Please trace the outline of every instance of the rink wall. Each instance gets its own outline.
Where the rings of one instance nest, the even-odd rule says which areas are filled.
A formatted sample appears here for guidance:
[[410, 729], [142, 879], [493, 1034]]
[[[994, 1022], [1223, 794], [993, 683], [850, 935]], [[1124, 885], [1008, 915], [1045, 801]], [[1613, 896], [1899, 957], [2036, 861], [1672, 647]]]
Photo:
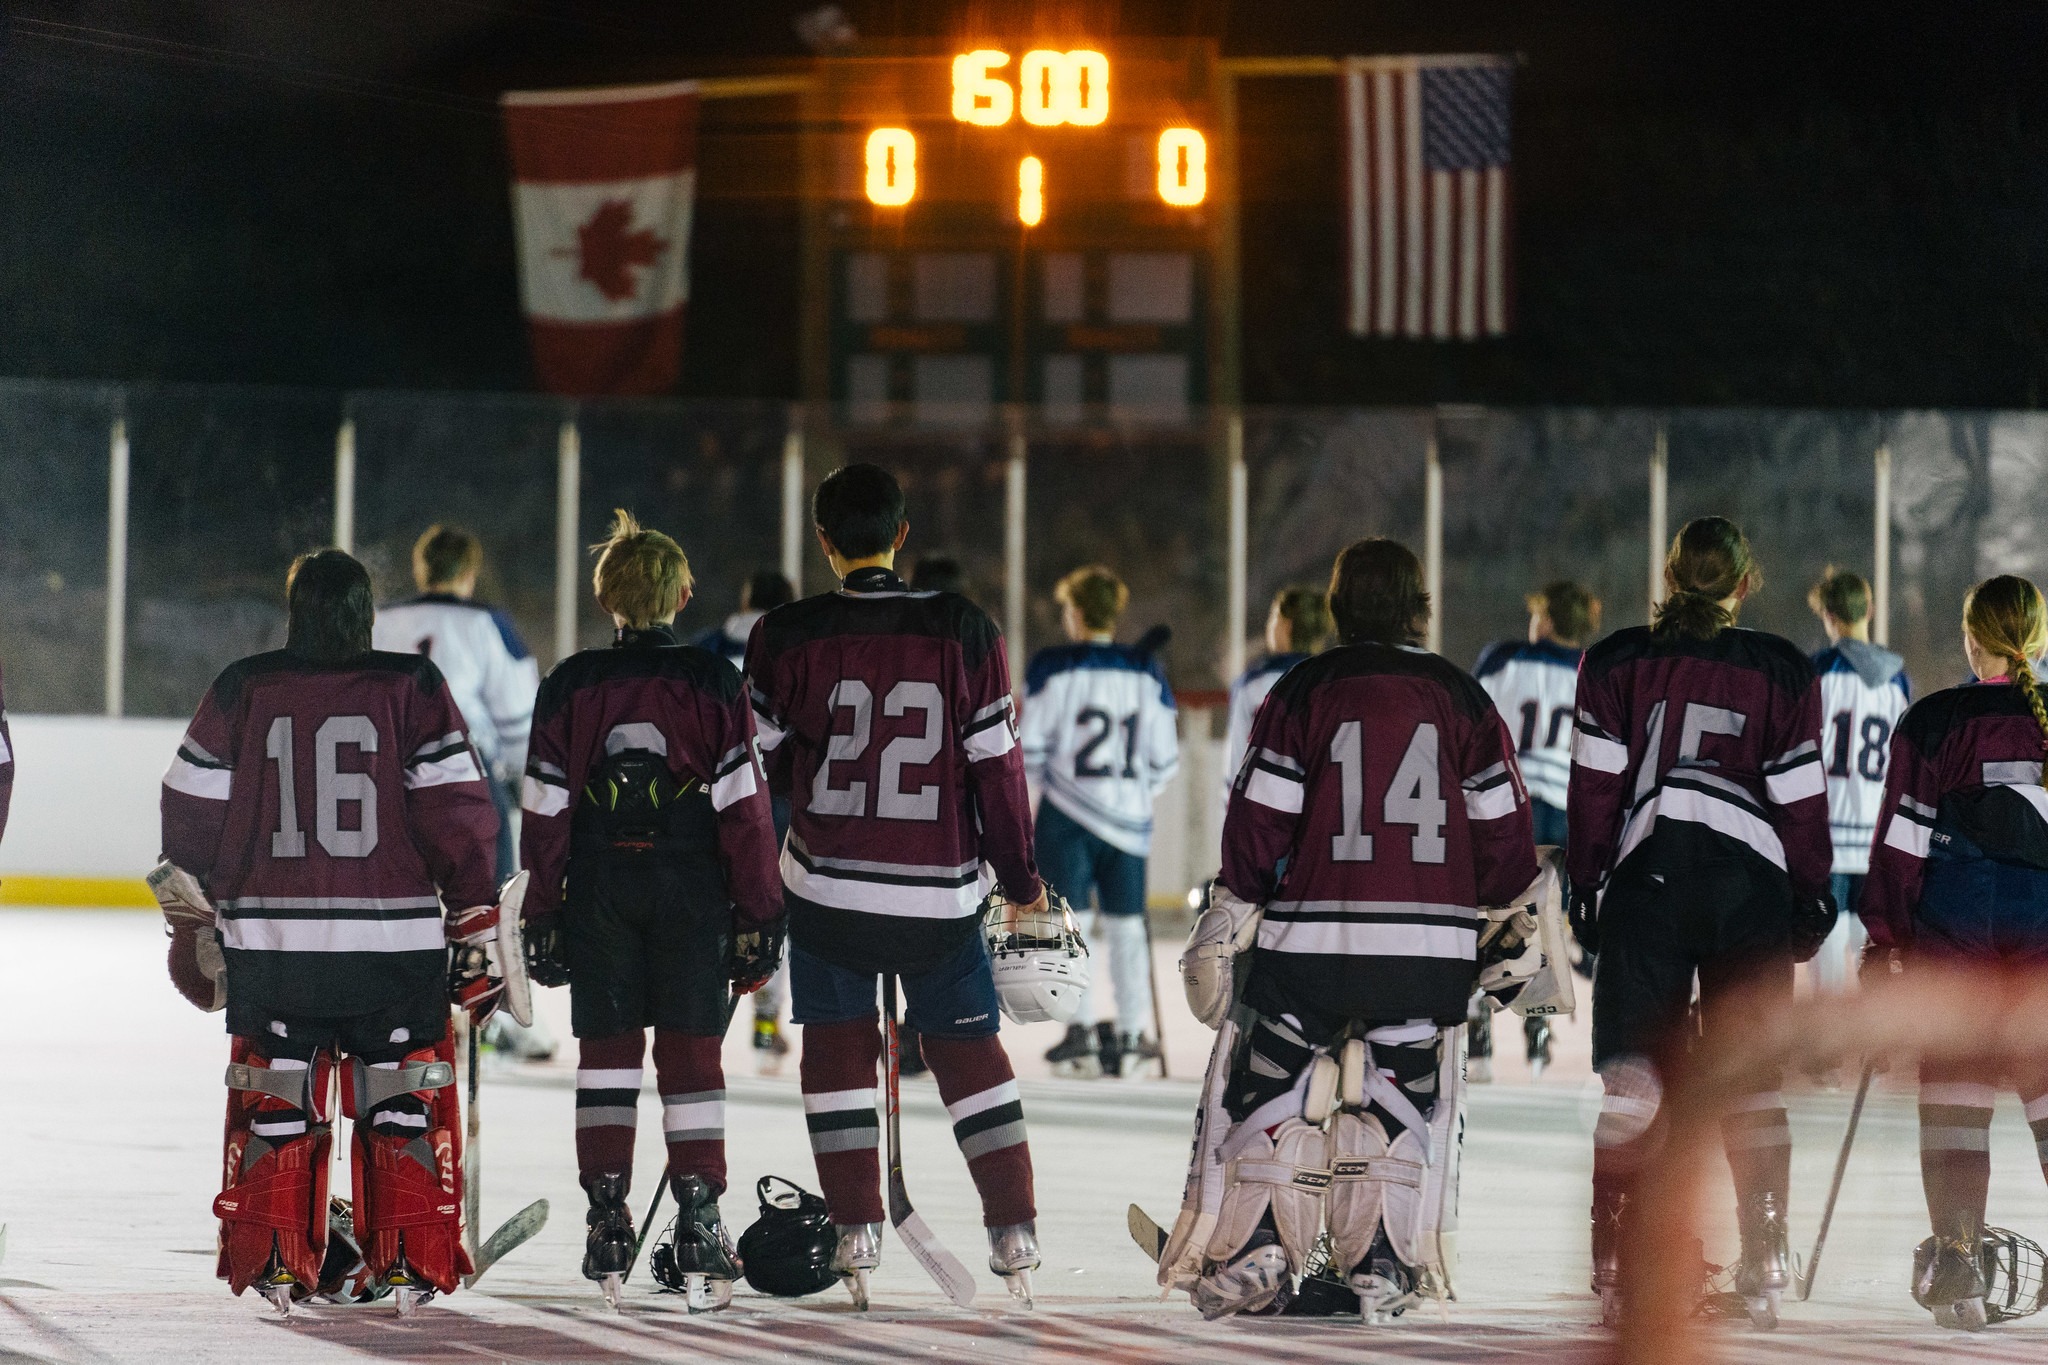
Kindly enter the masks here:
[[[10, 718], [17, 773], [10, 817], [0, 844], [0, 905], [155, 906], [142, 880], [159, 854], [159, 788], [185, 726], [181, 721], [77, 716], [17, 715]], [[1192, 884], [1215, 873], [1220, 840], [1221, 742], [1207, 738], [1208, 716], [1202, 711], [1187, 711], [1182, 770], [1158, 803], [1148, 891], [1155, 905], [1179, 904]]]

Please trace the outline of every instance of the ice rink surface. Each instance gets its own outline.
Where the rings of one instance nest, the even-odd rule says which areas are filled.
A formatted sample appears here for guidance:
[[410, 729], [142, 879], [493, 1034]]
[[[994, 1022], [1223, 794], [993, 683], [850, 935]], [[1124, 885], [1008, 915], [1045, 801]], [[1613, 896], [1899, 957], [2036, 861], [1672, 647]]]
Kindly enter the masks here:
[[[1018, 1030], [1008, 1038], [1019, 1064], [1036, 1168], [1044, 1255], [1035, 1314], [1013, 1309], [991, 1274], [971, 1186], [930, 1082], [906, 1082], [904, 1126], [909, 1190], [932, 1228], [978, 1274], [981, 1295], [971, 1311], [949, 1307], [890, 1233], [874, 1284], [875, 1311], [857, 1315], [841, 1290], [800, 1300], [770, 1300], [742, 1287], [729, 1312], [694, 1319], [637, 1275], [616, 1315], [577, 1273], [584, 1221], [573, 1156], [571, 1059], [492, 1070], [483, 1090], [483, 1225], [489, 1229], [538, 1196], [553, 1202], [550, 1226], [470, 1290], [432, 1304], [402, 1327], [388, 1307], [308, 1309], [280, 1324], [251, 1295], [237, 1301], [212, 1276], [225, 1049], [219, 1018], [191, 1011], [165, 981], [159, 920], [138, 912], [0, 911], [0, 1219], [9, 1226], [0, 1277], [0, 1361], [579, 1361], [1114, 1362], [1601, 1359], [1610, 1345], [1587, 1287], [1586, 1202], [1595, 1095], [1584, 1066], [1582, 1027], [1567, 1034], [1559, 1067], [1539, 1084], [1526, 1083], [1514, 1020], [1501, 1019], [1502, 1082], [1471, 1091], [1457, 1303], [1368, 1329], [1349, 1319], [1203, 1323], [1184, 1301], [1160, 1302], [1150, 1266], [1125, 1235], [1125, 1207], [1133, 1200], [1169, 1224], [1179, 1200], [1203, 1030], [1173, 1028], [1174, 1081], [1053, 1081], [1036, 1058], [1058, 1030]], [[1724, 1359], [1761, 1361], [2048, 1360], [2048, 1314], [1969, 1338], [1937, 1332], [1904, 1291], [1911, 1248], [1925, 1233], [1910, 1096], [1881, 1087], [1870, 1100], [1813, 1301], [1789, 1307], [1775, 1335], [1719, 1323], [1710, 1328]], [[753, 1181], [772, 1172], [816, 1188], [792, 1064], [781, 1078], [757, 1078], [738, 1024], [728, 1045], [731, 1188], [722, 1205], [735, 1234], [753, 1219]], [[1805, 1254], [1848, 1112], [1847, 1094], [1795, 1091], [1794, 1247]], [[2015, 1103], [2006, 1099], [1995, 1126], [1992, 1219], [2041, 1239], [2048, 1231], [2048, 1196]], [[643, 1101], [635, 1207], [642, 1208], [661, 1168], [657, 1100]], [[544, 992], [545, 1006], [566, 1038], [566, 992]], [[1708, 1238], [1711, 1259], [1728, 1254], [1726, 1230]]]

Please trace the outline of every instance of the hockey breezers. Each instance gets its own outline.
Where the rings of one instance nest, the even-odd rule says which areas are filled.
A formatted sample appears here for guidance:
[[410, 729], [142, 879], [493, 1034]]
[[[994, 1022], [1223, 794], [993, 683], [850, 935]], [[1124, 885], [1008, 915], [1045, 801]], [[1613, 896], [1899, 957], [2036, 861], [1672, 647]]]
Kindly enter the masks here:
[[476, 1239], [480, 1225], [480, 1049], [477, 1029], [465, 1013], [458, 1011], [455, 1023], [460, 1060], [466, 1071], [466, 1126], [464, 1202], [464, 1226], [474, 1270], [464, 1279], [465, 1287], [473, 1286], [495, 1263], [540, 1232], [545, 1225], [551, 1209], [546, 1198], [534, 1201], [504, 1223], [479, 1244]]
[[900, 1132], [900, 1035], [897, 1019], [897, 981], [892, 974], [883, 977], [883, 1014], [886, 1046], [887, 1188], [890, 1220], [900, 1239], [937, 1285], [956, 1306], [968, 1307], [975, 1298], [975, 1284], [963, 1264], [943, 1246], [917, 1213], [910, 1200], [904, 1178]]

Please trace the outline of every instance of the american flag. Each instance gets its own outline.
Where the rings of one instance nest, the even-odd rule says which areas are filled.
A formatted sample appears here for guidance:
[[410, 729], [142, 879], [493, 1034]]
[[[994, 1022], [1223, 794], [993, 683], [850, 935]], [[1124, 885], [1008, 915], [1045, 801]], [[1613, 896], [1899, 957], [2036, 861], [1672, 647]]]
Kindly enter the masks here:
[[1509, 321], [1508, 264], [1511, 64], [1493, 56], [1411, 56], [1346, 59], [1341, 77], [1346, 135], [1350, 332], [1360, 336], [1463, 339], [1505, 335]]

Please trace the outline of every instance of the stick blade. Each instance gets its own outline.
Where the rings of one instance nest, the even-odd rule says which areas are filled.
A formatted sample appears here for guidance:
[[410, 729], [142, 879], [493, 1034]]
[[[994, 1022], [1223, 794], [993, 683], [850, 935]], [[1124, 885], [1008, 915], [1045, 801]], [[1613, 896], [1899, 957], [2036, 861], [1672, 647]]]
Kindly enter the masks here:
[[472, 1285], [500, 1260], [539, 1233], [545, 1227], [550, 1211], [549, 1203], [545, 1198], [533, 1202], [494, 1231], [475, 1255], [475, 1271], [468, 1277], [467, 1284]]
[[974, 1281], [962, 1262], [943, 1246], [905, 1197], [899, 1198], [900, 1186], [891, 1189], [892, 1223], [900, 1239], [934, 1282], [952, 1303], [962, 1308], [972, 1306], [976, 1293]]
[[1132, 1202], [1127, 1209], [1127, 1230], [1139, 1249], [1156, 1265], [1163, 1254], [1168, 1238], [1167, 1231], [1136, 1204]]

